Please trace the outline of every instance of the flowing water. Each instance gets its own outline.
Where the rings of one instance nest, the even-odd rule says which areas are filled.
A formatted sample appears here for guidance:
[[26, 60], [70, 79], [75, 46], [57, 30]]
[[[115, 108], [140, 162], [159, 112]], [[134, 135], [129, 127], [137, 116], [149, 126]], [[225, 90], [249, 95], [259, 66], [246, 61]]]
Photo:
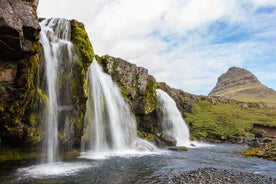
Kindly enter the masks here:
[[165, 92], [159, 89], [157, 89], [158, 112], [159, 118], [160, 116], [160, 121], [163, 133], [171, 135], [175, 138], [177, 142], [177, 146], [190, 146], [189, 134], [189, 130], [181, 114], [178, 109], [174, 100]]
[[59, 91], [58, 84], [59, 77], [63, 71], [60, 70], [62, 65], [67, 62], [71, 61], [73, 57], [73, 46], [70, 41], [70, 22], [64, 19], [48, 19], [50, 20], [45, 20], [40, 23], [42, 30], [40, 36], [40, 41], [43, 48], [44, 53], [45, 65], [46, 87], [46, 94], [48, 98], [48, 102], [47, 107], [44, 112], [44, 116], [43, 123], [45, 131], [45, 138], [43, 143], [42, 158], [42, 163], [52, 163], [57, 161], [58, 157], [59, 144], [58, 143], [58, 130], [59, 118], [58, 109], [60, 108], [61, 100], [66, 101], [66, 100], [59, 98], [61, 92], [63, 96], [67, 96], [67, 101], [71, 101], [68, 94], [68, 90]]
[[[46, 156], [42, 158], [45, 164], [37, 165], [31, 165], [27, 162], [14, 164], [12, 163], [0, 165], [0, 183], [43, 183], [47, 184], [58, 183], [122, 183], [126, 184], [131, 183], [168, 183], [169, 179], [186, 171], [192, 170], [203, 167], [213, 167], [258, 173], [267, 175], [275, 178], [276, 168], [275, 162], [256, 158], [246, 158], [232, 152], [243, 151], [247, 148], [241, 146], [225, 144], [217, 145], [202, 144], [185, 152], [160, 151], [151, 144], [146, 141], [139, 139], [136, 135], [136, 123], [121, 95], [119, 88], [112, 82], [111, 77], [104, 73], [96, 61], [90, 66], [88, 75], [89, 81], [89, 98], [87, 102], [87, 111], [85, 117], [85, 124], [84, 133], [82, 139], [82, 156], [73, 160], [65, 162], [58, 162], [58, 129], [60, 117], [60, 109], [64, 109], [70, 102], [70, 95], [68, 95], [67, 87], [60, 91], [58, 85], [61, 64], [72, 61], [74, 57], [73, 49], [72, 45], [69, 41], [70, 37], [70, 29], [69, 22], [62, 19], [51, 19], [42, 22], [41, 43], [44, 49], [47, 84], [47, 95], [49, 99], [48, 107], [44, 113], [44, 120], [46, 135], [43, 146], [46, 152]], [[175, 103], [165, 92], [158, 90], [158, 107], [162, 115], [164, 132], [172, 132], [178, 142], [177, 145], [184, 145], [189, 144], [189, 132], [185, 123], [176, 107]], [[66, 136], [71, 129], [69, 117], [65, 117], [63, 122], [64, 126], [63, 132]], [[65, 98], [60, 98], [60, 94], [64, 94]], [[70, 87], [65, 81], [64, 86]]]
[[174, 176], [179, 175], [185, 171], [193, 170], [204, 167], [211, 167], [229, 169], [257, 173], [267, 175], [276, 178], [276, 166], [275, 162], [256, 158], [243, 157], [235, 152], [245, 150], [245, 147], [236, 145], [221, 144], [219, 145], [206, 145], [203, 147], [191, 148], [186, 152], [174, 152], [170, 151], [157, 154], [116, 156], [110, 157], [106, 159], [84, 159], [79, 158], [70, 162], [49, 164], [44, 167], [38, 168], [33, 166], [25, 167], [28, 165], [14, 166], [10, 165], [8, 166], [0, 165], [0, 179], [1, 183], [17, 183], [24, 184], [39, 183], [50, 184], [54, 183], [63, 184], [80, 183], [84, 184], [97, 183], [129, 184], [136, 183], [168, 183], [168, 180]]
[[86, 106], [84, 134], [82, 138], [82, 151], [87, 151], [82, 154], [83, 157], [99, 156], [103, 157], [106, 155], [115, 155], [128, 152], [130, 154], [141, 151], [153, 151], [157, 149], [152, 144], [140, 139], [136, 135], [136, 123], [135, 119], [130, 112], [128, 107], [122, 96], [118, 86], [114, 83], [109, 75], [103, 72], [101, 67], [95, 60], [90, 66], [88, 75], [89, 87], [89, 97]]

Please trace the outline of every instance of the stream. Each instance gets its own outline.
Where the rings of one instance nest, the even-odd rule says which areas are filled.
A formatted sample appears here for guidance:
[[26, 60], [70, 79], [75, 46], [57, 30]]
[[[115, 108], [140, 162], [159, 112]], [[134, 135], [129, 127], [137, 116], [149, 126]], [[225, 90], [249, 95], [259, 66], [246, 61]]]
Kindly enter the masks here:
[[164, 151], [142, 154], [130, 152], [119, 153], [103, 157], [90, 157], [85, 155], [70, 162], [59, 162], [47, 164], [28, 166], [30, 165], [10, 166], [0, 166], [0, 183], [40, 183], [47, 184], [80, 183], [84, 184], [89, 183], [167, 183], [170, 179], [186, 171], [195, 170], [199, 168], [210, 167], [225, 169], [230, 169], [238, 171], [243, 171], [262, 174], [276, 179], [276, 166], [275, 162], [258, 158], [244, 157], [238, 154], [239, 151], [244, 151], [246, 147], [237, 145], [227, 144], [217, 144], [207, 145], [208, 144], [195, 148], [190, 148], [187, 152]]

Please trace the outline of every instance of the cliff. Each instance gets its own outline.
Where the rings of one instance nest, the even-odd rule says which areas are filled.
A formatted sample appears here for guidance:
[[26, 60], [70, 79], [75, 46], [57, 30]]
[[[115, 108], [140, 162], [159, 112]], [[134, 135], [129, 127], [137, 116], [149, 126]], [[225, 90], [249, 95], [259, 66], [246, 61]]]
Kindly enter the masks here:
[[35, 2], [16, 0], [1, 0], [0, 5], [0, 55], [0, 137], [1, 143], [12, 145], [23, 146], [27, 146], [35, 144], [41, 140], [42, 134], [41, 127], [34, 121], [30, 111], [35, 110], [38, 104], [36, 103], [38, 91], [36, 87], [38, 85], [39, 65], [39, 51], [40, 53], [39, 38], [40, 26], [35, 11], [36, 6]]
[[[45, 68], [44, 53], [39, 41], [41, 28], [36, 14], [37, 0], [32, 0], [25, 1], [19, 0], [1, 0], [0, 5], [0, 90], [0, 161], [36, 157], [40, 154], [33, 153], [40, 150], [39, 147], [45, 134], [43, 126], [43, 111], [47, 106], [48, 100], [46, 94], [45, 83]], [[76, 62], [71, 67], [69, 75], [65, 74], [68, 69], [65, 65], [59, 76], [59, 91], [68, 87], [68, 82], [70, 82], [70, 96], [72, 96], [72, 101], [68, 104], [60, 104], [59, 111], [61, 123], [59, 126], [59, 137], [61, 145], [79, 146], [82, 133], [85, 110], [85, 105], [87, 98], [87, 70], [94, 57], [94, 51], [83, 24], [75, 20], [71, 20], [71, 41], [74, 45], [74, 49], [76, 53]], [[68, 113], [72, 136], [64, 137], [63, 133], [66, 121], [63, 119]]]
[[115, 58], [107, 55], [101, 57], [97, 56], [96, 58], [103, 68], [105, 72], [109, 74], [112, 78], [119, 86], [121, 91], [124, 98], [128, 104], [131, 110], [135, 115], [137, 120], [138, 126], [138, 130], [141, 136], [148, 139], [153, 139], [153, 136], [147, 134], [153, 134], [160, 131], [160, 127], [158, 124], [156, 116], [156, 107], [157, 103], [156, 94], [156, 87], [157, 83], [154, 77], [148, 74], [148, 70], [142, 67], [138, 67], [134, 64], [132, 64], [119, 58]]
[[264, 102], [272, 106], [276, 106], [276, 92], [273, 90], [267, 87], [260, 82], [254, 74], [245, 69], [236, 67], [231, 67], [227, 72], [223, 74], [219, 77], [216, 85], [212, 91], [210, 92], [209, 96], [218, 96], [241, 101], [250, 102]]
[[[138, 129], [140, 136], [150, 140], [154, 139], [154, 135], [160, 133], [161, 127], [156, 110], [156, 98], [155, 89], [158, 88], [168, 93], [175, 101], [179, 110], [189, 126], [192, 139], [200, 139], [212, 141], [222, 141], [239, 142], [241, 138], [250, 138], [254, 137], [255, 131], [253, 127], [254, 123], [272, 126], [276, 125], [276, 110], [270, 107], [265, 103], [245, 102], [214, 96], [203, 96], [193, 95], [178, 89], [173, 88], [164, 83], [155, 82], [156, 80], [150, 75], [148, 73], [146, 69], [137, 66], [121, 59], [108, 56], [104, 56], [96, 58], [102, 65], [105, 71], [110, 74], [113, 79], [120, 87], [122, 93], [138, 120]], [[150, 106], [152, 111], [148, 112], [145, 106]], [[148, 82], [150, 78], [151, 84]], [[147, 101], [149, 104], [145, 105]]]

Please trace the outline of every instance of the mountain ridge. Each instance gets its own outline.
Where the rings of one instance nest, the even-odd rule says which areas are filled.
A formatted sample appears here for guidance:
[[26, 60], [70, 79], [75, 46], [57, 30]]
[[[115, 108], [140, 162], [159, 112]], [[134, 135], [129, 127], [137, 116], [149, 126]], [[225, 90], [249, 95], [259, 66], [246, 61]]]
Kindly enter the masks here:
[[216, 96], [248, 102], [262, 102], [266, 103], [270, 106], [276, 107], [276, 91], [268, 87], [261, 83], [255, 75], [251, 72], [243, 68], [235, 67], [231, 67], [223, 74], [219, 77], [216, 85], [208, 95], [209, 96]]

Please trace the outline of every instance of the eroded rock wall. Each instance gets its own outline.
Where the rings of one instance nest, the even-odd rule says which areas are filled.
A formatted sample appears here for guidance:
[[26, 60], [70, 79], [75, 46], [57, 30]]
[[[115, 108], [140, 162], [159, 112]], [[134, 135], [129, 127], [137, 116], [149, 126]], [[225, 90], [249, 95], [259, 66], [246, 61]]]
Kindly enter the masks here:
[[40, 141], [42, 137], [42, 132], [37, 120], [38, 117], [34, 114], [36, 107], [39, 106], [38, 97], [38, 89], [37, 89], [39, 69], [39, 53], [40, 49], [39, 42], [39, 38], [40, 26], [35, 11], [37, 4], [33, 1], [28, 2], [19, 0], [1, 0], [0, 3], [0, 139], [2, 143], [17, 146], [33, 145]]

